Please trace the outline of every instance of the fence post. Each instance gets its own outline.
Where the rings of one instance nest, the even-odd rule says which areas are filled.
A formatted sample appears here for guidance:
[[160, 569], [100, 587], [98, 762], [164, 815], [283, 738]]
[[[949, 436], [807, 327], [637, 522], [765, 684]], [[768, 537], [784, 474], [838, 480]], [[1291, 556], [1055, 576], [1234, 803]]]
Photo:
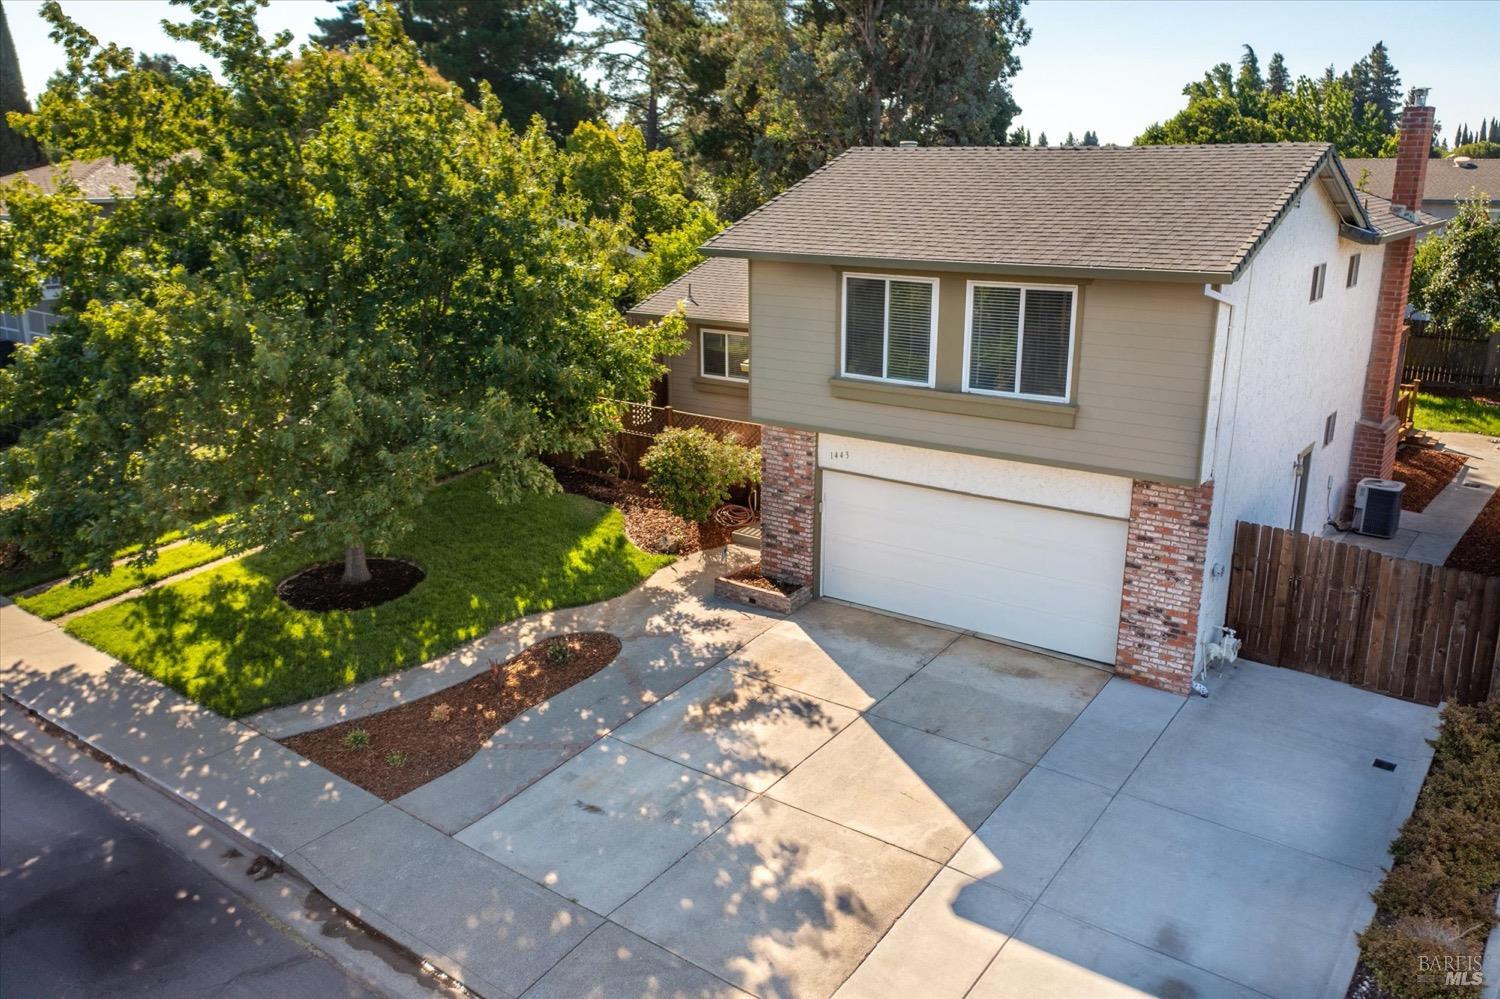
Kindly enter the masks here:
[[1500, 329], [1493, 330], [1488, 338], [1483, 380], [1482, 384], [1486, 387], [1500, 387]]

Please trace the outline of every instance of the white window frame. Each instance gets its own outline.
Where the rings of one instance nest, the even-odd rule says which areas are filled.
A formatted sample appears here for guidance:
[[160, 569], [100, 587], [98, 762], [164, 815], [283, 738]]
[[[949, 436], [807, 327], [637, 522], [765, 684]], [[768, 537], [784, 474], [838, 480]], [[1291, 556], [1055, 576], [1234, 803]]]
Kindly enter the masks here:
[[1322, 300], [1325, 294], [1327, 262], [1317, 264], [1314, 269], [1309, 304], [1315, 303]]
[[1346, 288], [1353, 288], [1357, 286], [1360, 277], [1362, 253], [1354, 253], [1350, 258], [1347, 266], [1346, 275]]
[[[704, 378], [719, 381], [741, 385], [747, 384], [750, 378], [749, 374], [742, 375], [716, 374], [708, 373], [704, 366], [706, 355], [703, 339], [706, 334], [715, 334], [727, 336], [744, 337], [748, 342], [749, 332], [705, 327], [699, 329], [699, 375]], [[726, 373], [728, 370], [729, 358], [726, 339], [725, 355]]]
[[[1080, 286], [1074, 285], [971, 280], [966, 284], [962, 376], [962, 391], [971, 394], [1053, 403], [1072, 403], [1073, 376], [1077, 343], [1077, 312]], [[1069, 332], [1064, 396], [1051, 396], [1015, 391], [1011, 392], [971, 387], [969, 383], [974, 290], [981, 287], [1018, 289], [1021, 293], [1018, 316], [1018, 340], [1016, 360], [1016, 385], [1020, 385], [1024, 347], [1025, 293], [1027, 289], [1071, 292]]]
[[[889, 384], [933, 388], [936, 383], [936, 367], [940, 279], [908, 275], [852, 272], [841, 272], [841, 291], [840, 352], [839, 363], [840, 377]], [[925, 383], [906, 379], [859, 374], [847, 371], [847, 292], [850, 279], [880, 280], [886, 282], [885, 307], [883, 331], [882, 371], [889, 371], [889, 284], [893, 281], [909, 283], [925, 283], [931, 287], [931, 301], [928, 362], [928, 377]]]

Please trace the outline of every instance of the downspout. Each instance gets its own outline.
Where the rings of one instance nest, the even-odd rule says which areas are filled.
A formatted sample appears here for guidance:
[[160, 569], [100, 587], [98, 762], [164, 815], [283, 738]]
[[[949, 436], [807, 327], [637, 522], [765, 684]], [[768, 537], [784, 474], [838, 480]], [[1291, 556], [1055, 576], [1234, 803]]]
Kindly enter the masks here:
[[[1234, 311], [1236, 302], [1212, 284], [1204, 284], [1203, 295], [1217, 303], [1226, 313], [1224, 328], [1226, 341], [1219, 374], [1219, 390], [1218, 406], [1212, 438], [1212, 458], [1207, 469], [1211, 477], [1217, 479], [1220, 468], [1227, 475], [1231, 465], [1234, 437], [1232, 431], [1226, 441], [1228, 450], [1220, 457], [1220, 440], [1224, 434], [1226, 405], [1228, 401], [1227, 378], [1231, 365], [1231, 357], [1238, 339], [1238, 352], [1235, 358], [1235, 379], [1230, 419], [1237, 423], [1239, 402], [1243, 383], [1243, 360], [1246, 339], [1243, 333], [1248, 317], [1253, 288], [1253, 268], [1248, 268], [1237, 337]], [[1202, 678], [1211, 662], [1210, 653], [1206, 648], [1202, 663], [1196, 668], [1192, 682], [1192, 689], [1201, 696], [1208, 697], [1208, 689]], [[1222, 647], [1235, 640], [1233, 634], [1222, 628], [1219, 642], [1207, 643], [1209, 648]], [[1211, 523], [1221, 537], [1225, 528], [1226, 518], [1221, 515], [1215, 525], [1211, 515]], [[1219, 489], [1216, 482], [1215, 495], [1227, 498], [1227, 491]], [[1223, 575], [1213, 571], [1218, 567], [1204, 566], [1211, 575]]]

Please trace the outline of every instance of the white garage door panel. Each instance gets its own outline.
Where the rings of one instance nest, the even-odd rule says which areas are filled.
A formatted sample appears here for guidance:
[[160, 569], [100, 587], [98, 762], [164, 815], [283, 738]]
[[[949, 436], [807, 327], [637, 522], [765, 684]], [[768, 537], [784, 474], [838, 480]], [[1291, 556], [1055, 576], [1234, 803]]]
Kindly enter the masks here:
[[1114, 658], [1127, 525], [1122, 521], [952, 493], [829, 471], [823, 475], [821, 571], [824, 594], [1027, 644], [1107, 662]]

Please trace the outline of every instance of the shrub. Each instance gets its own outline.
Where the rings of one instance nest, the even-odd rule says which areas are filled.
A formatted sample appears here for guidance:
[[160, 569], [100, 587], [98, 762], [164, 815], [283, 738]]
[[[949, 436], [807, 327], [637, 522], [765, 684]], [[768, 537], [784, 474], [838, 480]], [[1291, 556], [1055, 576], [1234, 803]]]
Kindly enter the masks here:
[[355, 729], [348, 732], [343, 736], [341, 741], [346, 748], [355, 749], [362, 749], [367, 748], [370, 744], [370, 737], [367, 731], [363, 729]]
[[574, 655], [573, 649], [562, 638], [549, 644], [546, 649], [546, 656], [549, 662], [555, 665], [562, 665], [571, 661]]
[[1390, 848], [1395, 864], [1374, 896], [1380, 918], [1360, 936], [1363, 961], [1380, 984], [1396, 995], [1426, 999], [1477, 995], [1477, 988], [1445, 985], [1442, 979], [1420, 982], [1419, 959], [1475, 956], [1495, 920], [1495, 893], [1500, 884], [1500, 700], [1473, 707], [1450, 706], [1445, 709], [1431, 767], [1413, 811]]
[[728, 500], [731, 487], [758, 483], [760, 474], [760, 457], [758, 449], [743, 446], [731, 435], [722, 440], [700, 428], [669, 428], [661, 433], [642, 458], [641, 464], [647, 473], [647, 486], [666, 508], [686, 520], [698, 523], [706, 522], [719, 505]]

